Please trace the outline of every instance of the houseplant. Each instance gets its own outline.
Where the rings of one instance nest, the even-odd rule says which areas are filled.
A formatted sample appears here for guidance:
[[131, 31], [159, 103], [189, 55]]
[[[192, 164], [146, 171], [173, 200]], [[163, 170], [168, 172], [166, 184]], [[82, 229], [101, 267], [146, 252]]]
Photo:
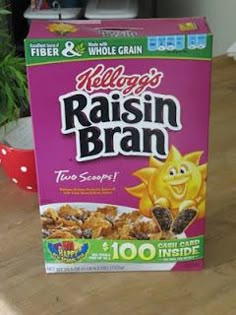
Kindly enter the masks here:
[[13, 46], [7, 27], [5, 16], [11, 13], [4, 8], [0, 8], [0, 76], [0, 96], [1, 94], [0, 103], [0, 126], [4, 125], [9, 122], [15, 120], [21, 116], [22, 114], [25, 115], [29, 112], [29, 104], [27, 84], [26, 71], [25, 62], [23, 58], [16, 55], [14, 44]]
[[8, 177], [16, 184], [20, 187], [29, 191], [36, 191], [36, 180], [34, 154], [32, 137], [31, 118], [20, 118], [29, 115], [29, 104], [27, 83], [26, 70], [24, 58], [16, 55], [16, 50], [11, 40], [5, 17], [11, 13], [2, 6], [0, 1], [0, 163]]

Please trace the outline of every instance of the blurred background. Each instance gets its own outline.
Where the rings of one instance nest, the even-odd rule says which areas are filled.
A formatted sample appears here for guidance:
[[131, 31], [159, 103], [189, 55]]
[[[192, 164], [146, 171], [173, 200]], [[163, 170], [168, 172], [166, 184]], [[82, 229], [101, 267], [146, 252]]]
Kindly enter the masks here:
[[[236, 0], [150, 0], [126, 0], [122, 2], [123, 10], [125, 10], [125, 3], [130, 1], [135, 2], [138, 8], [138, 12], [137, 17], [171, 17], [194, 16], [206, 16], [208, 20], [214, 35], [214, 56], [224, 54], [236, 39], [236, 20], [235, 16], [236, 8]], [[24, 14], [27, 9], [38, 2], [43, 3], [43, 1], [17, 0], [0, 0], [0, 6], [6, 6], [12, 11], [12, 15], [7, 17], [9, 26], [9, 30], [12, 34], [15, 43], [19, 52], [23, 54], [23, 40], [26, 36], [28, 31], [29, 23], [24, 17]], [[81, 7], [82, 10], [78, 18], [84, 18], [84, 13], [89, 2], [93, 2], [95, 9], [99, 7], [101, 14], [101, 8], [104, 8], [104, 12], [110, 6], [113, 11], [117, 9], [116, 4], [118, 3], [121, 7], [121, 1], [115, 0], [60, 0], [62, 7]], [[48, 3], [51, 7], [55, 1], [49, 0]]]

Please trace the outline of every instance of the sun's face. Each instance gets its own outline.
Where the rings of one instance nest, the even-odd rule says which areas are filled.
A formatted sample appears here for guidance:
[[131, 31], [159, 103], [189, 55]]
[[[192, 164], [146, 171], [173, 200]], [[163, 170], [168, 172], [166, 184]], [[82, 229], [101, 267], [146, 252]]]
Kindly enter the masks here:
[[132, 175], [139, 177], [142, 182], [140, 185], [125, 189], [132, 195], [140, 199], [139, 206], [141, 212], [145, 215], [149, 216], [151, 207], [158, 198], [165, 198], [173, 208], [177, 208], [185, 200], [192, 200], [196, 198], [201, 190], [202, 184], [206, 177], [206, 164], [200, 166], [199, 163], [202, 152], [198, 151], [182, 156], [180, 152], [176, 148], [172, 146], [166, 161], [164, 163], [159, 161], [152, 157], [149, 159], [149, 167], [138, 170]]
[[201, 187], [202, 179], [201, 174], [197, 166], [193, 162], [185, 161], [182, 157], [181, 159], [169, 162], [164, 164], [160, 171], [156, 171], [150, 179], [149, 185], [149, 190], [151, 195], [155, 195], [167, 197], [172, 201], [181, 201], [184, 199], [191, 199], [195, 198], [199, 191]]

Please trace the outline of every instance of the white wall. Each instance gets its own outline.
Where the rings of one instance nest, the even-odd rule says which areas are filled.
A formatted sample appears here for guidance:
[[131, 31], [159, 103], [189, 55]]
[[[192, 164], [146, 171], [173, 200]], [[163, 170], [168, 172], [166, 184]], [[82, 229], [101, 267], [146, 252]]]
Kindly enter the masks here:
[[157, 15], [161, 17], [165, 17], [198, 16], [206, 16], [209, 23], [212, 31], [214, 35], [214, 55], [219, 55], [225, 53], [227, 49], [232, 43], [236, 41], [236, 0], [156, 0], [158, 8], [157, 9]]

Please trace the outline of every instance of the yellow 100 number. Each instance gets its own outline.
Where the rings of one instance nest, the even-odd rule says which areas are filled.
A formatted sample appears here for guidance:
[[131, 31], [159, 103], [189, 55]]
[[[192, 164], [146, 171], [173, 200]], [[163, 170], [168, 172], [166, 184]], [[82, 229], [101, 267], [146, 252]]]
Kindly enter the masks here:
[[156, 249], [154, 245], [150, 244], [143, 244], [139, 247], [132, 243], [127, 243], [119, 244], [118, 242], [114, 242], [112, 245], [113, 253], [112, 259], [115, 260], [121, 260], [119, 259], [128, 260], [132, 260], [136, 258], [137, 257], [143, 260], [148, 261], [153, 260], [156, 255]]

